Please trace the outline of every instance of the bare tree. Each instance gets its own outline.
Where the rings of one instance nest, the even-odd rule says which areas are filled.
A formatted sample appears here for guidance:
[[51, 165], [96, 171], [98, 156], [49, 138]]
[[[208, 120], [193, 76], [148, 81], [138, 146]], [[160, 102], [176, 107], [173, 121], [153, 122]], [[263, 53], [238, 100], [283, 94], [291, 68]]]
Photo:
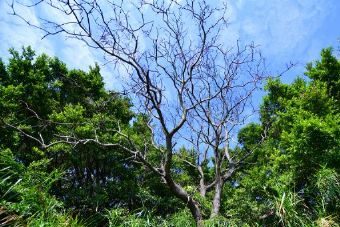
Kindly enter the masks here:
[[[264, 76], [262, 70], [262, 62], [254, 58], [254, 50], [252, 46], [247, 46], [241, 49], [237, 45], [237, 50], [231, 55], [225, 52], [221, 54], [223, 57], [220, 64], [215, 63], [219, 61], [213, 57], [205, 61], [212, 61], [209, 65], [203, 66], [201, 74], [205, 76], [202, 79], [202, 87], [199, 94], [191, 94], [196, 101], [200, 98], [195, 95], [210, 97], [204, 102], [200, 102], [194, 110], [188, 114], [188, 125], [192, 132], [189, 137], [185, 137], [187, 141], [191, 143], [197, 152], [196, 157], [196, 163], [187, 163], [195, 167], [199, 173], [200, 177], [199, 189], [201, 196], [205, 197], [207, 190], [214, 189], [214, 195], [212, 203], [211, 217], [218, 215], [220, 210], [222, 191], [224, 183], [231, 178], [236, 170], [243, 166], [243, 162], [253, 151], [248, 151], [243, 154], [233, 154], [230, 150], [230, 144], [235, 137], [234, 135], [238, 128], [246, 123], [248, 117], [253, 116], [254, 110], [251, 104], [251, 98]], [[215, 171], [212, 182], [206, 182], [203, 169], [203, 165], [207, 165], [207, 159], [210, 153], [213, 158], [213, 167]]]
[[[13, 14], [18, 16], [30, 25], [40, 29], [45, 33], [44, 37], [61, 33], [84, 42], [90, 47], [100, 50], [116, 66], [123, 68], [128, 75], [127, 90], [136, 96], [133, 100], [141, 113], [147, 114], [150, 120], [148, 125], [153, 137], [151, 142], [146, 139], [145, 148], [151, 145], [160, 153], [161, 163], [156, 167], [148, 160], [148, 151], [135, 145], [128, 135], [118, 128], [117, 132], [128, 142], [129, 146], [124, 143], [106, 143], [94, 138], [77, 139], [69, 135], [60, 135], [60, 141], [75, 144], [93, 142], [106, 146], [120, 146], [162, 179], [174, 194], [188, 206], [198, 226], [202, 226], [203, 217], [200, 203], [178, 183], [174, 181], [172, 169], [174, 156], [178, 148], [178, 144], [188, 144], [193, 147], [196, 155], [196, 162], [182, 161], [195, 167], [201, 176], [197, 189], [204, 198], [208, 190], [215, 190], [212, 202], [211, 218], [219, 214], [223, 186], [251, 153], [251, 151], [241, 156], [233, 154], [230, 150], [230, 144], [236, 129], [243, 124], [252, 112], [250, 102], [253, 94], [263, 79], [263, 59], [254, 44], [242, 45], [238, 42], [231, 46], [227, 41], [227, 8], [225, 2], [209, 3], [203, 0], [144, 0], [134, 1], [112, 0], [38, 0], [30, 6], [22, 0], [18, 0], [12, 3]], [[37, 24], [32, 24], [28, 19], [17, 13], [21, 6], [30, 7], [41, 7], [41, 9], [57, 12], [61, 19], [46, 16]], [[213, 182], [206, 182], [202, 168], [211, 155], [214, 159], [213, 166], [215, 172]], [[48, 146], [41, 137], [35, 139], [44, 147]]]

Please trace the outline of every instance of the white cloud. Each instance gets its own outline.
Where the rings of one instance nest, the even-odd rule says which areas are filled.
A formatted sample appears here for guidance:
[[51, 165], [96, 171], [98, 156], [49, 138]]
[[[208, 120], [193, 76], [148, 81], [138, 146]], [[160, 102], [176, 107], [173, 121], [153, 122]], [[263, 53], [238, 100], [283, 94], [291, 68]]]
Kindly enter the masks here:
[[331, 9], [330, 1], [323, 0], [319, 1], [314, 0], [284, 1], [275, 0], [271, 1], [259, 0], [255, 1], [253, 0], [249, 1], [239, 0], [231, 3], [230, 8], [231, 12], [236, 14], [231, 16], [231, 24], [230, 28], [232, 33], [238, 34], [241, 39], [249, 41], [255, 41], [256, 44], [260, 44], [265, 53], [271, 56], [274, 56], [282, 61], [282, 59], [294, 58], [301, 57], [313, 38], [320, 27], [325, 21]]
[[[234, 1], [229, 1], [229, 20], [230, 24], [229, 29], [225, 35], [225, 39], [232, 45], [239, 39], [244, 43], [254, 41], [260, 48], [267, 60], [268, 68], [273, 74], [284, 71], [285, 64], [292, 61], [299, 64], [295, 69], [290, 71], [284, 78], [286, 82], [289, 82], [298, 75], [303, 75], [305, 63], [318, 58], [321, 48], [326, 47], [337, 41], [336, 32], [331, 32], [335, 27], [334, 18], [339, 19], [338, 13], [340, 6], [335, 0], [331, 1], [327, 0], [275, 0], [271, 1], [261, 0], [236, 0]], [[329, 26], [333, 23], [333, 27]]]
[[[35, 30], [30, 27], [17, 17], [10, 15], [11, 9], [6, 1], [2, 1], [0, 4], [1, 11], [0, 9], [0, 43], [1, 41], [0, 52], [1, 56], [8, 56], [8, 49], [12, 47], [18, 49], [24, 46], [31, 46], [40, 53], [43, 52], [53, 55], [54, 53], [52, 44], [47, 40], [41, 40], [42, 34], [39, 30]], [[19, 9], [20, 13], [32, 23], [39, 23], [33, 8], [28, 9]]]
[[[277, 0], [270, 1], [262, 0], [236, 0], [232, 1], [228, 1], [229, 5], [230, 26], [225, 35], [224, 41], [232, 46], [239, 37], [244, 42], [254, 41], [256, 44], [260, 44], [263, 51], [268, 60], [274, 62], [273, 64], [283, 64], [291, 60], [295, 61], [306, 62], [317, 57], [321, 47], [325, 46], [324, 41], [320, 39], [320, 27], [325, 26], [329, 19], [329, 14], [335, 10], [333, 6], [336, 1], [322, 0], [287, 0], [283, 1]], [[100, 64], [102, 56], [100, 52], [91, 49], [84, 44], [76, 40], [68, 39], [61, 35], [51, 37], [41, 40], [43, 33], [37, 29], [30, 27], [15, 17], [8, 14], [11, 11], [6, 1], [0, 1], [0, 51], [1, 57], [6, 58], [8, 55], [7, 49], [11, 47], [18, 49], [24, 46], [30, 45], [39, 53], [45, 52], [50, 55], [56, 55], [64, 61], [71, 67], [87, 70], [89, 65], [93, 65], [97, 60]], [[21, 13], [32, 22], [39, 23], [37, 16], [49, 16], [59, 21], [66, 19], [54, 11], [50, 11], [45, 8], [30, 8], [25, 10], [21, 9]], [[116, 72], [121, 70], [103, 66], [103, 75], [108, 87], [117, 87], [117, 79], [113, 77], [121, 73]], [[142, 48], [147, 48], [143, 42], [141, 42]]]
[[[94, 54], [93, 50], [78, 40], [72, 39], [65, 39], [65, 36], [61, 35], [53, 36], [49, 36], [42, 40], [44, 33], [38, 29], [31, 27], [19, 18], [9, 14], [11, 13], [11, 9], [6, 1], [1, 1], [0, 4], [0, 28], [0, 55], [5, 61], [9, 56], [8, 49], [13, 47], [17, 50], [21, 49], [21, 47], [30, 45], [38, 54], [45, 53], [51, 56], [56, 56], [66, 63], [69, 68], [77, 68], [87, 71], [90, 65], [93, 66], [97, 61], [100, 65], [99, 57]], [[45, 8], [26, 8], [20, 7], [18, 8], [20, 15], [21, 15], [33, 24], [39, 25], [39, 21], [37, 15], [44, 16], [48, 15], [52, 18], [56, 18], [60, 22], [64, 17], [55, 11], [49, 11]], [[101, 74], [103, 75], [106, 86], [109, 89], [113, 89], [118, 88], [117, 81], [114, 77], [114, 72], [106, 66], [101, 65]]]

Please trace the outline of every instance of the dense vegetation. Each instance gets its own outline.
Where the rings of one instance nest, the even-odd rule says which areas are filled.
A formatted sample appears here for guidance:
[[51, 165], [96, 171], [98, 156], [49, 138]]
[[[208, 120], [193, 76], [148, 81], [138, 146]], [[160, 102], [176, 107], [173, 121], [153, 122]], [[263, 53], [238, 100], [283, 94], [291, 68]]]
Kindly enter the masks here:
[[[123, 141], [128, 148], [132, 140], [150, 154], [152, 163], [160, 163], [160, 157], [153, 147], [145, 147], [144, 140], [151, 140], [152, 134], [147, 125], [148, 117], [134, 112], [130, 100], [122, 94], [112, 91], [106, 91], [98, 66], [90, 67], [88, 72], [68, 69], [60, 60], [43, 55], [37, 56], [31, 48], [25, 48], [20, 52], [10, 49], [11, 57], [7, 63], [0, 60], [0, 226], [194, 226], [195, 222], [185, 204], [175, 197], [161, 179], [148, 168], [140, 163], [120, 146], [105, 146]], [[183, 161], [182, 157], [191, 158], [191, 146], [181, 148], [176, 151], [172, 168], [173, 176], [200, 204], [207, 226], [339, 226], [340, 220], [340, 63], [330, 48], [321, 51], [321, 60], [308, 64], [306, 68], [306, 78], [298, 78], [291, 84], [284, 84], [277, 79], [268, 80], [266, 87], [267, 93], [263, 99], [260, 114], [260, 122], [249, 124], [239, 131], [238, 138], [240, 145], [229, 149], [234, 156], [252, 150], [241, 169], [224, 184], [220, 215], [209, 219], [213, 192], [208, 191], [205, 198], [195, 192], [200, 179], [197, 170]], [[210, 156], [204, 170], [208, 179], [213, 177], [214, 171], [214, 159]], [[119, 132], [125, 132], [129, 139], [124, 138]]]

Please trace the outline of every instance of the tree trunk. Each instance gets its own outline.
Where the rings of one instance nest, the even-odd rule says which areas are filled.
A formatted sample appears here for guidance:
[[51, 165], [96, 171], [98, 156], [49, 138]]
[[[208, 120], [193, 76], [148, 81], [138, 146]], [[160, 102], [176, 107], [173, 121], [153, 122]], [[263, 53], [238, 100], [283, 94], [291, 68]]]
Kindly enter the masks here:
[[200, 181], [200, 190], [199, 188], [200, 192], [200, 195], [203, 197], [207, 196], [206, 195], [207, 188], [204, 183], [201, 183]]
[[197, 166], [197, 168], [200, 174], [200, 183], [199, 181], [200, 187], [199, 185], [200, 195], [203, 197], [205, 197], [207, 189], [206, 185], [205, 184], [204, 172], [203, 171], [202, 166], [198, 165], [200, 166]]
[[224, 183], [222, 177], [219, 177], [216, 182], [215, 187], [215, 193], [212, 206], [211, 214], [211, 218], [215, 217], [220, 214], [221, 198], [222, 192]]
[[174, 181], [171, 175], [172, 157], [172, 152], [173, 147], [172, 140], [172, 134], [168, 134], [167, 136], [166, 134], [166, 145], [167, 151], [165, 159], [165, 162], [163, 166], [163, 178], [170, 189], [174, 194], [175, 196], [184, 202], [189, 209], [196, 222], [197, 227], [202, 227], [203, 225], [203, 217], [198, 202], [192, 198], [192, 196], [187, 193], [182, 186], [174, 182]]
[[165, 176], [164, 178], [167, 184], [176, 197], [183, 201], [189, 209], [191, 213], [195, 220], [197, 226], [199, 227], [203, 227], [203, 218], [199, 205], [199, 203], [195, 200], [179, 185], [175, 183], [171, 177], [172, 176]]

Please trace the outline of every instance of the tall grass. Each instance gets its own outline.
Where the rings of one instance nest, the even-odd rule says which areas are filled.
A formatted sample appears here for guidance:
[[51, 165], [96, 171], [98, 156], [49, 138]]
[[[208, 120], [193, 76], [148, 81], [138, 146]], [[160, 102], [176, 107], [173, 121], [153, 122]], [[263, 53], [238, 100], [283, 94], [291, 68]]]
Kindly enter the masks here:
[[45, 159], [31, 163], [27, 168], [21, 163], [16, 161], [11, 151], [7, 149], [0, 151], [0, 205], [0, 226], [23, 226], [42, 227], [55, 226], [79, 227], [83, 225], [75, 218], [74, 218], [63, 208], [63, 204], [53, 196], [48, 193], [54, 182], [61, 177], [61, 173], [57, 169], [48, 173], [47, 166], [49, 161]]

